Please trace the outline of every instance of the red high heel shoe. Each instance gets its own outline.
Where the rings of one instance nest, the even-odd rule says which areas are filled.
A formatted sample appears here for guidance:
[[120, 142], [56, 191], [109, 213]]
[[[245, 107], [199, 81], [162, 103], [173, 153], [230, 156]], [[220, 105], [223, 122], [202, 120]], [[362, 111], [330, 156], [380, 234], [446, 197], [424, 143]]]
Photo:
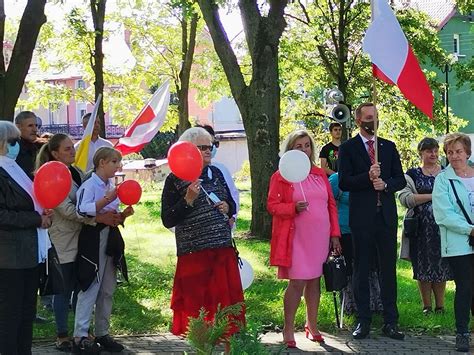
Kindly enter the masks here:
[[296, 341], [294, 340], [284, 340], [284, 342], [287, 348], [297, 348], [296, 343]]
[[306, 338], [310, 340], [311, 341], [320, 343], [324, 343], [324, 339], [321, 334], [313, 334], [309, 328], [310, 327], [306, 326], [305, 327]]

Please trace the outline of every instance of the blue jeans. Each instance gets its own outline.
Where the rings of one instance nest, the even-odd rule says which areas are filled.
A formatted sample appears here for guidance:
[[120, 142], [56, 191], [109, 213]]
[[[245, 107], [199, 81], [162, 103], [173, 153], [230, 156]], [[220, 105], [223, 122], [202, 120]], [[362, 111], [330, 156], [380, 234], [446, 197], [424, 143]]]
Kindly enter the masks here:
[[69, 306], [72, 293], [75, 288], [76, 282], [75, 270], [74, 266], [74, 262], [69, 263], [61, 264], [61, 269], [63, 274], [65, 286], [65, 292], [62, 294], [54, 295], [53, 302], [53, 308], [57, 330], [57, 337], [68, 337], [68, 322]]

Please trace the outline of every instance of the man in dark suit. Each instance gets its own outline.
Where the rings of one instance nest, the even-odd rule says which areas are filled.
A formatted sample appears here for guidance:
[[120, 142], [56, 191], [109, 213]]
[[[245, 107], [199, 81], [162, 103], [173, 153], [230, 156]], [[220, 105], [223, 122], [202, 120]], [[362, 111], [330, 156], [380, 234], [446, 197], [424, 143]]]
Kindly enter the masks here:
[[364, 103], [356, 109], [355, 117], [356, 123], [359, 128], [359, 134], [341, 145], [339, 152], [339, 186], [341, 190], [350, 192], [349, 213], [349, 223], [353, 237], [354, 265], [353, 286], [355, 299], [358, 310], [358, 324], [353, 333], [354, 339], [363, 339], [369, 335], [371, 319], [369, 285], [368, 277], [375, 249], [379, 258], [379, 263], [381, 294], [383, 306], [384, 325], [382, 330], [385, 335], [398, 340], [404, 339], [404, 334], [398, 331], [397, 325], [398, 321], [396, 269], [397, 249], [397, 211], [394, 193], [403, 188], [406, 184], [398, 152], [394, 143], [388, 140], [377, 137], [378, 157], [378, 162], [375, 162], [374, 127], [377, 121], [377, 112], [375, 106], [371, 103]]

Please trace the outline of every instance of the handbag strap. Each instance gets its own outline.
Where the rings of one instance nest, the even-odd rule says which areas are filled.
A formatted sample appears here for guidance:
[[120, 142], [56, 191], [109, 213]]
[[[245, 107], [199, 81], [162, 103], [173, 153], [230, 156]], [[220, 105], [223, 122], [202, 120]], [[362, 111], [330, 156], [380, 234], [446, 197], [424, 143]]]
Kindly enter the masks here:
[[450, 183], [454, 193], [457, 203], [461, 209], [465, 218], [466, 218], [467, 222], [472, 225], [473, 224], [463, 205], [460, 200], [456, 190], [454, 186], [454, 183], [452, 179], [449, 179]]

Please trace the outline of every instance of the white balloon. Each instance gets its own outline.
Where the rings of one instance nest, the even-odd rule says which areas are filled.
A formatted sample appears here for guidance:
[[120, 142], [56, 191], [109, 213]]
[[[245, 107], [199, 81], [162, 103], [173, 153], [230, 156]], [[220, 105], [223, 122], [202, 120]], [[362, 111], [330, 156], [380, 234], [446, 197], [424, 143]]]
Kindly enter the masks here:
[[311, 164], [309, 159], [307, 155], [303, 152], [298, 150], [290, 150], [283, 154], [279, 162], [279, 170], [282, 177], [286, 180], [293, 183], [297, 183], [302, 181], [306, 179], [309, 173], [311, 168]]
[[252, 283], [254, 279], [254, 272], [252, 267], [249, 262], [245, 259], [241, 258], [241, 260], [242, 264], [239, 263], [239, 269], [242, 286], [243, 290], [247, 289]]

